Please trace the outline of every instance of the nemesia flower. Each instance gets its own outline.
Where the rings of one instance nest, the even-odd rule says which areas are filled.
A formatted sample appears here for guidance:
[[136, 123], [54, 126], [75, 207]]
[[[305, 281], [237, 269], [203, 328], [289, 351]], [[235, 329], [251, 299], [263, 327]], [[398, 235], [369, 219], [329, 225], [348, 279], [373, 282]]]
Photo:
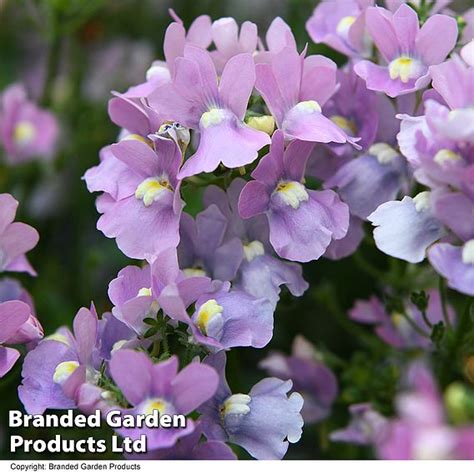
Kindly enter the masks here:
[[424, 460], [445, 459], [474, 459], [474, 452], [472, 442], [474, 432], [471, 426], [452, 427], [447, 424], [443, 403], [432, 375], [428, 368], [420, 361], [416, 361], [409, 369], [407, 376], [407, 390], [397, 396], [396, 403], [398, 417], [389, 421], [384, 430], [384, 434], [375, 441], [378, 456], [383, 459], [420, 459]]
[[424, 191], [413, 198], [406, 196], [400, 201], [390, 201], [380, 205], [373, 213], [368, 216], [368, 220], [375, 226], [374, 237], [377, 248], [388, 255], [414, 263], [421, 262], [425, 257], [427, 248], [445, 234], [443, 226], [433, 214], [432, 210], [430, 192]]
[[314, 348], [304, 337], [299, 335], [293, 340], [292, 353], [289, 357], [279, 352], [273, 352], [259, 363], [259, 367], [266, 370], [271, 375], [283, 379], [291, 379], [293, 383], [293, 388], [303, 396], [304, 404], [301, 413], [306, 423], [316, 423], [328, 417], [331, 411], [331, 407], [338, 393], [338, 386], [336, 378], [332, 371], [316, 358], [316, 352]]
[[309, 286], [303, 278], [301, 265], [279, 259], [275, 254], [268, 239], [269, 235], [268, 222], [264, 216], [258, 216], [245, 220], [240, 217], [238, 209], [238, 200], [241, 192], [246, 183], [243, 179], [236, 178], [229, 186], [226, 192], [216, 186], [208, 186], [202, 198], [206, 206], [217, 205], [228, 220], [227, 233], [226, 239], [230, 240], [237, 236], [243, 249], [243, 257], [236, 277], [231, 281], [234, 288], [241, 289], [257, 298], [266, 298], [276, 306], [279, 299], [280, 287], [284, 284], [294, 296], [301, 296]]
[[101, 201], [98, 210], [103, 214], [96, 225], [107, 237], [116, 239], [118, 247], [130, 258], [151, 259], [161, 251], [169, 247], [176, 246], [179, 240], [179, 219], [182, 205], [179, 193], [179, 185], [177, 174], [181, 161], [181, 154], [174, 140], [154, 137], [155, 149], [138, 140], [127, 140], [111, 146], [111, 151], [116, 159], [127, 165], [128, 169], [126, 179], [117, 184], [125, 189], [120, 200], [109, 199]]
[[386, 66], [377, 65], [372, 62], [364, 60], [357, 63], [354, 67], [355, 72], [366, 81], [368, 89], [383, 92], [391, 97], [409, 93], [426, 87], [430, 80], [429, 66], [441, 63], [452, 50], [456, 43], [458, 33], [456, 19], [445, 15], [435, 15], [430, 17], [420, 29], [417, 13], [406, 4], [402, 4], [393, 15], [390, 11], [380, 7], [369, 7], [366, 12], [366, 27], [382, 57], [387, 62]]
[[7, 161], [11, 164], [17, 164], [37, 158], [49, 159], [53, 155], [56, 145], [59, 129], [56, 119], [52, 113], [38, 107], [35, 103], [28, 100], [25, 89], [20, 84], [14, 84], [5, 89], [0, 98], [0, 142], [5, 149]]
[[39, 238], [38, 232], [32, 227], [26, 224], [14, 221], [17, 209], [19, 203], [9, 194], [0, 194], [0, 271], [6, 271], [27, 272], [35, 277], [36, 273], [26, 258], [25, 253], [35, 247], [38, 242]]
[[[214, 395], [218, 386], [218, 375], [214, 369], [208, 365], [196, 362], [191, 363], [178, 373], [178, 358], [174, 356], [162, 362], [155, 364], [145, 353], [124, 349], [114, 353], [110, 362], [110, 371], [113, 379], [127, 400], [133, 408], [122, 410], [122, 414], [152, 414], [154, 409], [159, 411], [160, 415], [166, 414], [170, 415], [179, 414], [187, 415]], [[121, 428], [116, 431], [122, 435], [137, 439], [144, 433], [147, 437], [147, 449], [168, 448], [174, 445], [178, 438], [188, 435], [194, 430], [194, 424], [191, 419], [187, 419], [187, 424], [185, 428], [156, 429], [144, 427], [140, 428]]]
[[365, 9], [373, 4], [374, 0], [324, 0], [318, 4], [309, 20], [306, 22], [306, 29], [312, 40], [316, 43], [323, 43], [350, 57], [366, 57], [370, 55], [370, 41], [365, 30]]
[[229, 290], [229, 285], [225, 285], [215, 291], [204, 294], [195, 302], [195, 311], [193, 315], [191, 328], [194, 337], [198, 343], [208, 346], [214, 351], [218, 349], [228, 349], [232, 347], [244, 347], [248, 346], [259, 348], [266, 346], [272, 338], [273, 332], [273, 314], [274, 308], [270, 301], [262, 298], [258, 299], [238, 290]]
[[[230, 283], [212, 282], [207, 278], [198, 276], [184, 279], [174, 285], [168, 285], [160, 291], [154, 291], [158, 295], [157, 300], [164, 313], [174, 321], [178, 321], [188, 325], [192, 336], [190, 340], [196, 344], [202, 344], [214, 352], [218, 350], [244, 346], [263, 347], [270, 341], [273, 331], [273, 315], [274, 307], [271, 302], [263, 298], [256, 298], [242, 291], [231, 289]], [[194, 313], [189, 317], [188, 308], [194, 303]]]
[[[429, 349], [433, 347], [431, 340], [418, 333], [402, 314], [396, 311], [389, 314], [380, 300], [373, 295], [369, 300], [356, 300], [355, 304], [349, 312], [349, 317], [355, 321], [364, 324], [369, 324], [374, 325], [376, 334], [386, 343], [397, 348], [418, 348]], [[443, 320], [443, 313], [439, 291], [429, 290], [427, 293], [429, 299], [426, 311], [426, 317], [432, 327]], [[430, 334], [432, 328], [425, 321], [420, 311], [412, 302], [405, 304], [404, 310], [409, 318], [420, 328]], [[452, 307], [447, 308], [449, 320], [453, 323], [455, 322], [455, 313]]]
[[40, 339], [43, 335], [41, 327], [36, 319], [30, 315], [30, 308], [25, 302], [15, 300], [0, 303], [0, 378], [10, 371], [20, 356], [20, 352], [13, 348], [5, 347], [5, 344], [13, 345], [26, 343]]
[[290, 380], [284, 381], [277, 378], [266, 378], [254, 385], [248, 394], [232, 394], [225, 378], [225, 354], [222, 352], [208, 357], [203, 361], [216, 369], [220, 377], [219, 386], [215, 395], [212, 399], [201, 406], [198, 410], [202, 415], [203, 430], [207, 438], [236, 444], [244, 448], [256, 459], [282, 459], [288, 448], [288, 444], [297, 442], [301, 437], [303, 422], [300, 412], [303, 405], [303, 399], [299, 393], [293, 392], [289, 397], [287, 393], [291, 390], [292, 384]]
[[436, 271], [446, 279], [448, 286], [461, 292], [469, 295], [474, 296], [474, 238], [466, 242], [461, 246], [457, 246], [447, 243], [439, 243], [432, 247], [428, 252], [428, 257], [431, 264]]
[[260, 92], [272, 114], [279, 128], [284, 132], [287, 139], [297, 139], [312, 142], [327, 143], [331, 142], [340, 143], [355, 143], [340, 127], [324, 116], [321, 112], [323, 106], [336, 90], [336, 64], [329, 59], [322, 56], [310, 56], [305, 58], [299, 55], [295, 47], [287, 46], [277, 53], [270, 55], [269, 62], [257, 63], [256, 68], [256, 89]]
[[262, 214], [266, 215], [269, 223], [271, 244], [280, 257], [302, 262], [318, 259], [325, 251], [332, 239], [341, 239], [346, 235], [349, 223], [349, 214], [347, 206], [339, 200], [337, 194], [330, 190], [320, 191], [308, 190], [302, 183], [307, 159], [312, 148], [311, 144], [297, 140], [291, 142], [285, 152], [283, 133], [278, 131], [274, 133], [270, 151], [260, 162], [252, 174], [254, 181], [250, 181], [243, 189], [239, 199], [239, 211], [241, 216], [246, 219]]
[[334, 431], [330, 433], [330, 440], [334, 442], [343, 442], [361, 445], [371, 445], [375, 443], [384, 432], [387, 422], [386, 418], [375, 410], [370, 403], [354, 404], [349, 406], [349, 411], [351, 415], [351, 420], [348, 427]]
[[[197, 47], [188, 45], [184, 50], [184, 57], [176, 59], [176, 70], [171, 83], [159, 87], [149, 98], [150, 105], [158, 110], [168, 120], [177, 121], [183, 125], [200, 132], [199, 144], [195, 154], [185, 162], [179, 174], [180, 179], [204, 172], [213, 172], [220, 163], [229, 168], [234, 168], [247, 165], [256, 159], [261, 148], [271, 141], [267, 134], [251, 128], [243, 123], [248, 101], [255, 82], [255, 66], [251, 55], [247, 53], [238, 54], [227, 62], [219, 81], [210, 54]], [[237, 76], [238, 86], [234, 83]]]
[[98, 324], [97, 315], [85, 308], [80, 308], [73, 322], [74, 334], [66, 328], [61, 328], [54, 334], [42, 340], [37, 347], [26, 355], [22, 371], [22, 383], [18, 389], [19, 396], [27, 412], [31, 414], [40, 414], [49, 408], [74, 408], [77, 391], [86, 381], [93, 382], [98, 378], [97, 352]]

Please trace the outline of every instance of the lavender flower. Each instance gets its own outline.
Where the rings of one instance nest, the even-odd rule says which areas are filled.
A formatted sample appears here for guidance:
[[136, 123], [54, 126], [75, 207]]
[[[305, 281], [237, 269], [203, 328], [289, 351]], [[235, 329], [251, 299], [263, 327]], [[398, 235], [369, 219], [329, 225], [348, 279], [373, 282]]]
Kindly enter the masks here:
[[51, 112], [41, 109], [34, 103], [28, 100], [23, 86], [15, 84], [8, 87], [1, 96], [0, 101], [0, 142], [5, 148], [7, 159], [10, 164], [17, 164], [37, 158], [49, 159], [53, 155], [56, 145], [59, 128], [55, 117]]
[[98, 202], [98, 210], [103, 214], [96, 225], [107, 237], [116, 238], [118, 247], [129, 257], [152, 260], [159, 253], [169, 247], [176, 246], [179, 241], [179, 219], [182, 205], [179, 192], [178, 170], [181, 162], [181, 154], [174, 140], [156, 137], [155, 142], [155, 150], [138, 140], [126, 140], [112, 146], [111, 151], [114, 157], [126, 165], [128, 169], [123, 181], [116, 183], [120, 188], [120, 199], [115, 200], [112, 196], [104, 195]]
[[221, 352], [215, 355], [207, 357], [205, 362], [216, 369], [220, 377], [219, 385], [216, 394], [212, 399], [201, 406], [198, 410], [202, 415], [203, 430], [208, 438], [223, 441], [228, 441], [241, 446], [257, 459], [281, 459], [286, 453], [289, 443], [295, 443], [300, 439], [303, 425], [303, 420], [299, 412], [304, 404], [300, 393], [294, 392], [288, 397], [287, 393], [291, 390], [292, 384], [290, 380], [284, 381], [277, 378], [267, 378], [254, 385], [248, 394], [232, 394], [230, 389], [225, 379], [225, 354]]
[[323, 43], [350, 57], [369, 57], [371, 44], [365, 29], [365, 12], [367, 7], [373, 5], [373, 0], [324, 0], [317, 5], [311, 17], [306, 24], [306, 29], [312, 40], [316, 43]]
[[249, 182], [243, 189], [239, 201], [239, 213], [244, 218], [249, 218], [266, 213], [270, 229], [270, 242], [278, 255], [291, 260], [303, 262], [318, 259], [325, 251], [332, 239], [341, 239], [346, 235], [349, 223], [349, 215], [347, 206], [339, 200], [338, 196], [332, 191], [309, 191], [302, 183], [307, 159], [312, 148], [311, 144], [297, 140], [292, 142], [285, 151], [283, 134], [280, 130], [274, 133], [270, 152], [263, 158], [252, 174], [254, 181]]
[[344, 131], [321, 113], [322, 108], [326, 102], [334, 93], [336, 89], [336, 66], [334, 62], [322, 56], [310, 56], [306, 58], [299, 55], [295, 47], [287, 46], [275, 54], [271, 54], [267, 62], [257, 64], [256, 89], [260, 92], [272, 114], [279, 128], [284, 132], [287, 139], [297, 139], [312, 142], [327, 143], [331, 142], [340, 143], [355, 143]]
[[[184, 48], [184, 57], [176, 59], [176, 70], [172, 83], [159, 87], [149, 98], [150, 105], [158, 110], [166, 119], [178, 122], [201, 133], [197, 151], [184, 164], [179, 174], [180, 179], [204, 172], [213, 172], [221, 162], [229, 169], [247, 165], [255, 160], [260, 149], [270, 141], [268, 135], [246, 126], [243, 122], [249, 98], [255, 82], [255, 67], [251, 56], [246, 53], [237, 55], [227, 62], [219, 81], [211, 57], [207, 51], [189, 45]], [[234, 82], [238, 76], [238, 88]]]
[[[386, 66], [377, 65], [372, 62], [364, 60], [355, 65], [354, 70], [366, 83], [368, 89], [383, 92], [391, 97], [395, 97], [421, 89], [427, 86], [430, 80], [429, 66], [441, 63], [453, 49], [456, 43], [458, 31], [455, 19], [445, 15], [435, 15], [429, 18], [420, 29], [417, 13], [409, 6], [402, 4], [393, 15], [390, 11], [380, 7], [369, 7], [366, 12], [366, 27], [382, 57], [387, 62]], [[438, 34], [443, 30], [443, 35]]]

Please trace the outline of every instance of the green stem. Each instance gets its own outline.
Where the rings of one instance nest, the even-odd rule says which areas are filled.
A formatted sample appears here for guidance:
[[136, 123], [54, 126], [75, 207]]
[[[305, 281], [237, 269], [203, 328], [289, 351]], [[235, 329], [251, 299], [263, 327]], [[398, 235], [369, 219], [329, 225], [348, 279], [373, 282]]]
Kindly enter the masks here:
[[429, 319], [428, 319], [427, 315], [426, 310], [425, 310], [421, 311], [421, 312], [424, 323], [428, 326], [426, 327], [432, 328], [433, 326], [433, 325]]
[[404, 312], [400, 313], [407, 321], [416, 332], [423, 337], [430, 339], [430, 334], [425, 331], [421, 328]]
[[452, 330], [452, 326], [450, 320], [448, 311], [447, 302], [446, 286], [445, 281], [441, 276], [439, 279], [439, 290], [441, 302], [443, 319], [446, 327], [450, 332]]

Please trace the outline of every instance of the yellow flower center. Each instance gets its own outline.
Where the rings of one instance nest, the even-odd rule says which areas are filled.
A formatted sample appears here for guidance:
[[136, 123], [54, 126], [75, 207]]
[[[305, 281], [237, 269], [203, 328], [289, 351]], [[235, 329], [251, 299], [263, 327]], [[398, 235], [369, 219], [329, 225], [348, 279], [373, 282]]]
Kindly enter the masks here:
[[350, 28], [354, 23], [357, 19], [353, 16], [345, 16], [339, 21], [337, 25], [336, 30], [339, 35], [343, 37], [347, 37]]
[[173, 190], [169, 182], [164, 176], [160, 178], [148, 178], [139, 184], [135, 192], [135, 197], [140, 200], [143, 200], [144, 205], [148, 207], [154, 202], [158, 200], [163, 192], [166, 190]]
[[390, 62], [389, 67], [389, 74], [391, 79], [394, 80], [399, 78], [403, 83], [407, 83], [411, 79], [417, 78], [421, 75], [422, 71], [422, 64], [418, 60], [411, 58], [407, 56], [400, 56]]
[[19, 145], [27, 145], [33, 141], [37, 134], [37, 130], [31, 122], [27, 121], [21, 121], [17, 123], [17, 124], [14, 130], [14, 141]]
[[58, 384], [63, 384], [74, 372], [80, 365], [78, 361], [65, 361], [58, 364], [54, 372], [53, 377], [53, 381]]
[[196, 323], [203, 334], [207, 336], [207, 331], [209, 323], [216, 317], [222, 314], [223, 310], [223, 307], [219, 305], [215, 299], [210, 299], [202, 305], [199, 309], [196, 320]]
[[145, 403], [143, 407], [143, 414], [149, 415], [153, 414], [154, 410], [156, 410], [161, 414], [166, 413], [167, 403], [165, 400], [159, 398], [155, 398], [147, 401]]

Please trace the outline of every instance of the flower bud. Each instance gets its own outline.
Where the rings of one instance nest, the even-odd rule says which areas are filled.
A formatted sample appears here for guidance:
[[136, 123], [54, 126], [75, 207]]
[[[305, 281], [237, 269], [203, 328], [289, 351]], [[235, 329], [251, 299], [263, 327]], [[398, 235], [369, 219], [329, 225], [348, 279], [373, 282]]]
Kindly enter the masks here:
[[275, 127], [275, 123], [273, 117], [268, 115], [257, 117], [250, 117], [247, 121], [247, 125], [255, 129], [266, 133], [270, 136], [273, 132]]

